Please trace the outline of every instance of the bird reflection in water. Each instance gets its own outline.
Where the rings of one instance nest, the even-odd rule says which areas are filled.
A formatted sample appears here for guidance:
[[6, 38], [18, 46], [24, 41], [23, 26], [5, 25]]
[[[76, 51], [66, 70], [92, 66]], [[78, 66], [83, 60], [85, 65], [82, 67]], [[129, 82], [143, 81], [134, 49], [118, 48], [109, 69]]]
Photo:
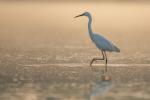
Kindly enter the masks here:
[[113, 86], [112, 81], [110, 80], [101, 80], [100, 82], [96, 83], [94, 87], [92, 89], [90, 95], [90, 100], [97, 100], [97, 98], [101, 98], [106, 96], [109, 91]]

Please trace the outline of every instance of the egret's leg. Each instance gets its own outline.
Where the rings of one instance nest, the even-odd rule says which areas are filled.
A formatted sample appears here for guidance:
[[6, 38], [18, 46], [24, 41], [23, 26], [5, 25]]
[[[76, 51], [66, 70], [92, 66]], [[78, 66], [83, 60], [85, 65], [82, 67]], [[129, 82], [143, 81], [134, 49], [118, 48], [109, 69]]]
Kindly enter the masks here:
[[97, 60], [105, 60], [105, 57], [103, 52], [102, 50], [102, 54], [103, 58], [93, 58], [91, 62], [90, 61], [90, 66], [92, 66], [93, 62]]
[[104, 50], [105, 59], [106, 63], [105, 64], [105, 72], [107, 72], [107, 61], [108, 63], [106, 52]]

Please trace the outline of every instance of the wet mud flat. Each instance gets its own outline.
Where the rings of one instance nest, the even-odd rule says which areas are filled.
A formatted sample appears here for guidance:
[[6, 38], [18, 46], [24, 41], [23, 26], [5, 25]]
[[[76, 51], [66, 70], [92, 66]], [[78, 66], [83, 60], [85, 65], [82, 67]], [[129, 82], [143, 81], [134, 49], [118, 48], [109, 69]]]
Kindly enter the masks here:
[[2, 66], [1, 64], [0, 79], [0, 99], [3, 100], [9, 100], [7, 99], [16, 100], [71, 100], [100, 100], [98, 99], [107, 100], [121, 100], [119, 99], [126, 100], [149, 100], [150, 98], [149, 94], [150, 94], [149, 84], [150, 80], [149, 78], [150, 74], [150, 68], [148, 64], [143, 65], [141, 64], [136, 65], [128, 64], [124, 65], [120, 64], [110, 64], [109, 66], [109, 70], [108, 74], [111, 76], [112, 80], [105, 81], [101, 79], [102, 73], [104, 69], [104, 65], [97, 65], [99, 64], [94, 65], [92, 69], [90, 68], [89, 64], [80, 64], [74, 63], [66, 64], [60, 63], [62, 64], [33, 64], [23, 65], [15, 64], [13, 65], [11, 64], [7, 66]]
[[[105, 69], [104, 62], [95, 62], [92, 68], [89, 65], [89, 63], [93, 57], [97, 57], [101, 55], [95, 47], [88, 47], [89, 43], [85, 44], [81, 44], [81, 42], [68, 40], [60, 43], [54, 43], [50, 44], [40, 43], [39, 42], [35, 45], [28, 45], [16, 46], [11, 45], [5, 46], [6, 43], [1, 43], [5, 47], [1, 46], [0, 51], [1, 51], [0, 56], [0, 100], [149, 100], [150, 98], [150, 87], [149, 89], [150, 78], [149, 49], [148, 47], [142, 51], [139, 51], [135, 49], [124, 49], [128, 46], [123, 44], [122, 52], [119, 54], [109, 54], [108, 73], [112, 79], [111, 81], [106, 81], [102, 80], [103, 70]], [[132, 45], [129, 46], [133, 47]]]

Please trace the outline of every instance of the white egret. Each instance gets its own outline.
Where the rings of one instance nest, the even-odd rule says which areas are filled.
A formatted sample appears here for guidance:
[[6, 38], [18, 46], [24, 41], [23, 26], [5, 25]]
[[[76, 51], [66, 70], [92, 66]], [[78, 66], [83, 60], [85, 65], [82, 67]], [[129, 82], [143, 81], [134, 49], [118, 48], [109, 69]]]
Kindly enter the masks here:
[[102, 54], [102, 58], [93, 58], [90, 64], [91, 67], [93, 63], [93, 62], [97, 60], [105, 60], [105, 72], [107, 72], [107, 57], [106, 52], [120, 52], [120, 49], [111, 42], [105, 38], [101, 35], [99, 34], [93, 33], [91, 25], [92, 23], [92, 17], [90, 13], [88, 12], [84, 12], [84, 13], [74, 17], [75, 18], [79, 17], [84, 16], [88, 17], [89, 21], [88, 22], [88, 29], [89, 35], [93, 43], [94, 42], [96, 46], [100, 51], [101, 49]]

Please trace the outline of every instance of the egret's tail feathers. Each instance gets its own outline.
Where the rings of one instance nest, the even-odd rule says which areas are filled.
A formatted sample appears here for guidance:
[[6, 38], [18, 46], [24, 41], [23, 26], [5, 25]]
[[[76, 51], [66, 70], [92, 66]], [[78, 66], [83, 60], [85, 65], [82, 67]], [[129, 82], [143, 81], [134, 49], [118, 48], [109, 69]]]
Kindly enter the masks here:
[[120, 52], [120, 49], [118, 47], [114, 46], [114, 51], [116, 52]]

